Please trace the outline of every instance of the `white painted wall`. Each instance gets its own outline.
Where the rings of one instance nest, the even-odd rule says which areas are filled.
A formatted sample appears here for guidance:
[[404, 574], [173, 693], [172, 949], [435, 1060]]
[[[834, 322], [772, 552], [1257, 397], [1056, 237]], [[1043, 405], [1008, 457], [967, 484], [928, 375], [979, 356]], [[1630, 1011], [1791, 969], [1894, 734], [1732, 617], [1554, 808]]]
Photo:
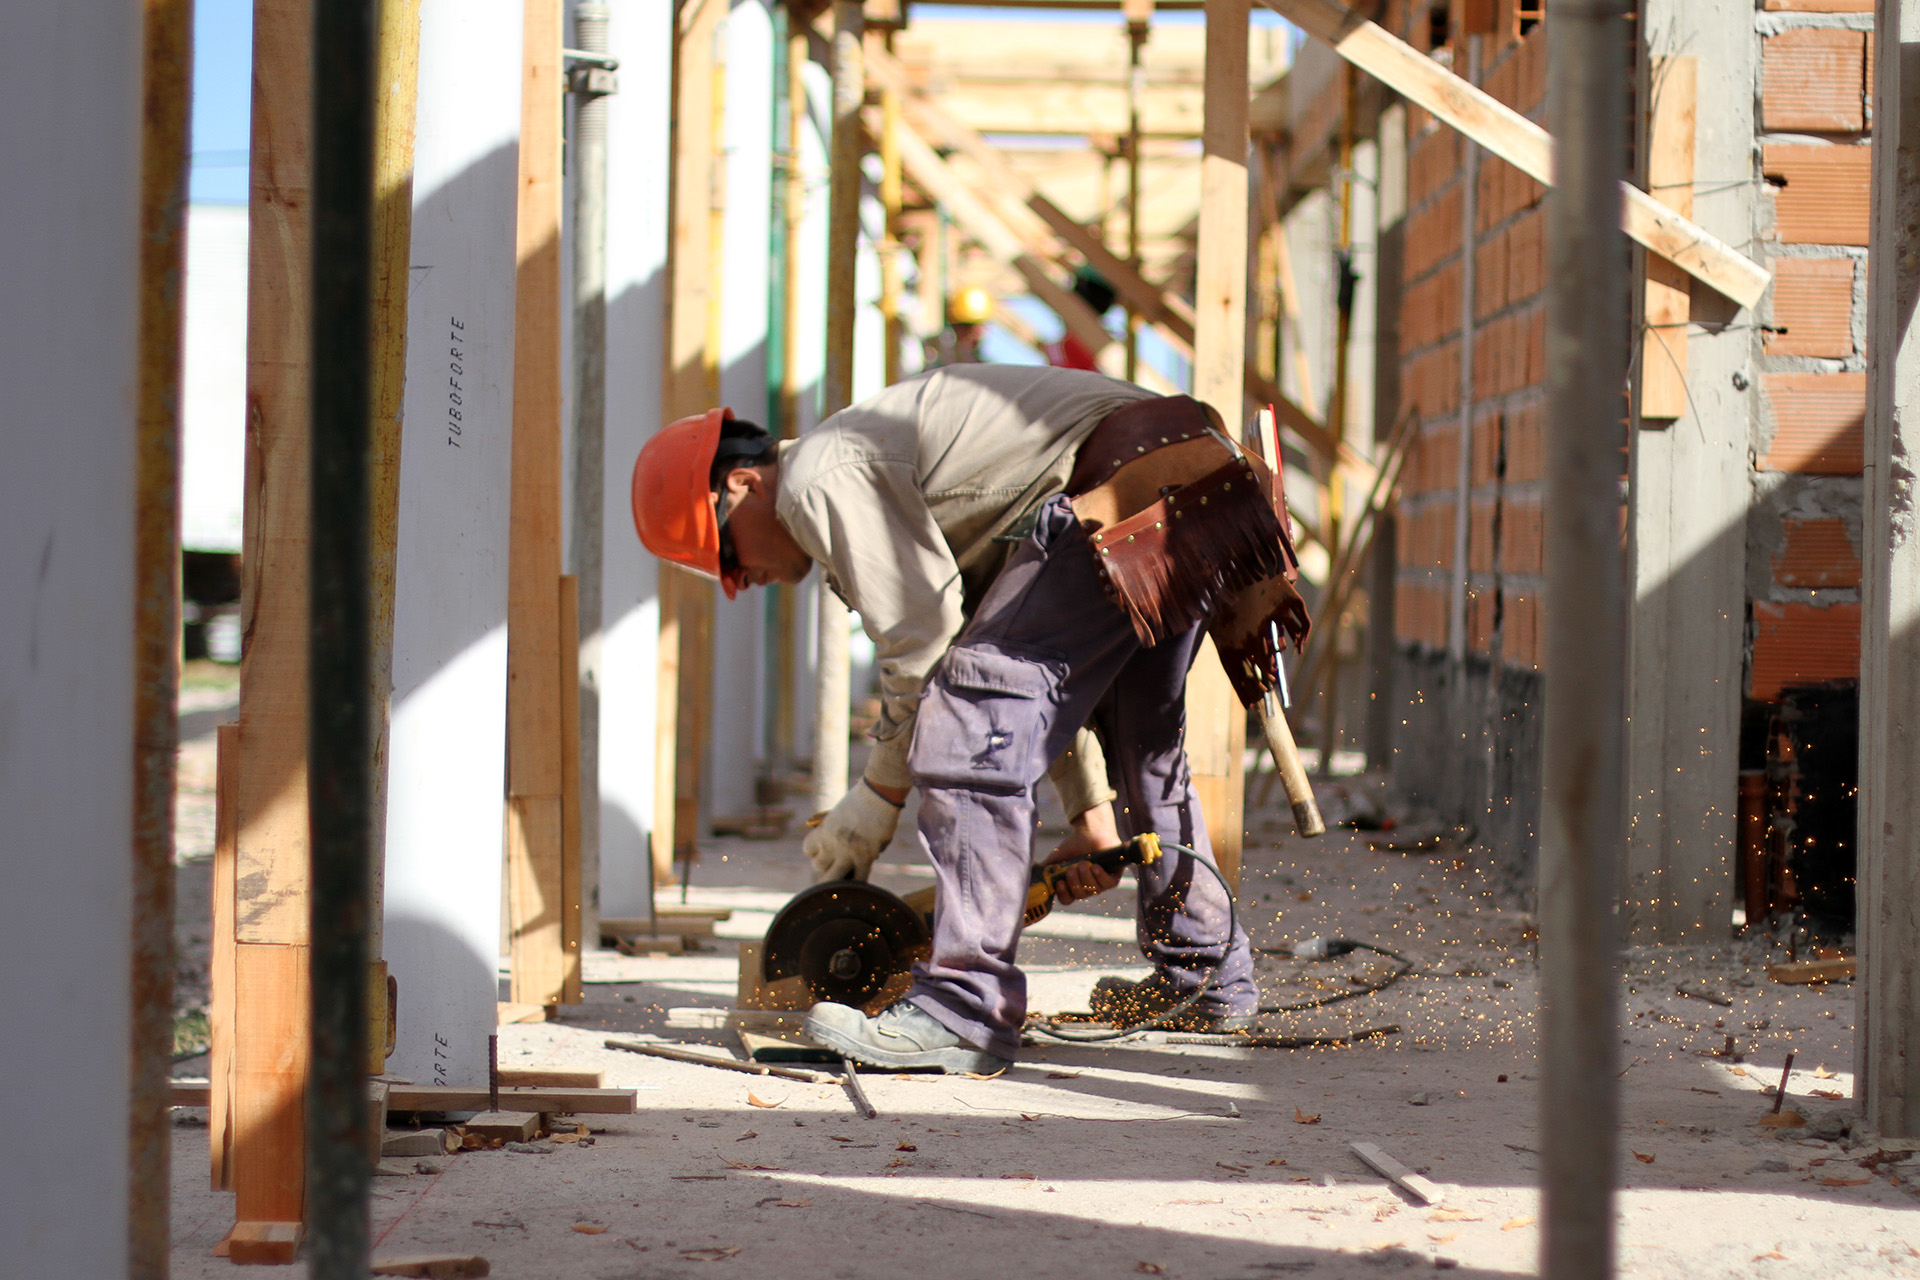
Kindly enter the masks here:
[[514, 0], [423, 0], [407, 363], [398, 536], [385, 904], [385, 953], [400, 989], [397, 1047], [389, 1069], [422, 1083], [481, 1084], [487, 1080], [487, 1037], [495, 1030], [500, 923], [506, 675], [506, 616], [521, 15]]
[[604, 621], [600, 749], [601, 826], [600, 911], [607, 916], [644, 916], [648, 899], [648, 839], [652, 824], [658, 611], [655, 561], [638, 542], [630, 502], [632, 468], [641, 445], [660, 425], [668, 171], [667, 154], [670, 99], [670, 0], [615, 0], [609, 26], [611, 53], [620, 59], [620, 92], [609, 100], [607, 287], [607, 393], [604, 555]]
[[248, 211], [242, 204], [196, 204], [188, 210], [182, 401], [182, 546], [187, 550], [237, 554], [241, 551], [245, 442]]
[[[11, 913], [0, 940], [0, 1016], [9, 1027], [31, 1028], [32, 1048], [12, 1063], [11, 1081], [38, 1097], [72, 1099], [57, 1148], [16, 1138], [0, 1144], [0, 1275], [99, 1277], [126, 1275], [128, 1184], [135, 420], [141, 8], [131, 0], [0, 5], [0, 292], [0, 434], [9, 458], [0, 473], [0, 811], [8, 816], [0, 853]], [[74, 91], [75, 52], [84, 51], [87, 87]]]

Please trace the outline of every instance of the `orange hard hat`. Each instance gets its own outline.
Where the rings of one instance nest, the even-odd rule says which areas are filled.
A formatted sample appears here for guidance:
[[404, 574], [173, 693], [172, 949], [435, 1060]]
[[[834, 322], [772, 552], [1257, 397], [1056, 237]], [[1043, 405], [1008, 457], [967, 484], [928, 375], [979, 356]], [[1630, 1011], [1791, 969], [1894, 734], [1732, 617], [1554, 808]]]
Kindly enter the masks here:
[[717, 408], [673, 422], [645, 443], [636, 460], [632, 483], [632, 507], [637, 533], [648, 550], [660, 558], [720, 582], [731, 600], [737, 589], [723, 577], [720, 567], [720, 530], [709, 476], [724, 422], [734, 417], [730, 409]]

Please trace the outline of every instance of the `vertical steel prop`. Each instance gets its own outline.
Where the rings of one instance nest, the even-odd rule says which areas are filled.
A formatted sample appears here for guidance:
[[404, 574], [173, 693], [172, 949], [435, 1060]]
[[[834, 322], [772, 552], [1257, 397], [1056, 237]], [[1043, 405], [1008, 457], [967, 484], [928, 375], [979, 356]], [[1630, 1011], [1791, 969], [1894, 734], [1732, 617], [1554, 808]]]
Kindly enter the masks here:
[[[829, 207], [826, 345], [821, 412], [822, 421], [851, 403], [855, 314], [855, 276], [862, 178], [860, 164], [866, 146], [860, 117], [865, 91], [863, 55], [864, 17], [859, 0], [837, 0], [834, 7], [832, 156]], [[825, 585], [824, 575], [816, 575], [819, 587], [817, 646], [816, 709], [812, 801], [815, 810], [825, 810], [838, 801], [848, 785], [850, 715], [848, 609]]]
[[369, 610], [372, 380], [371, 363], [377, 0], [334, 0], [314, 6], [312, 379], [309, 694], [310, 959], [312, 1064], [308, 1090], [307, 1199], [311, 1274], [318, 1280], [360, 1280], [368, 1273], [370, 1252], [367, 1069], [372, 786]]
[[1627, 7], [1623, 0], [1555, 0], [1549, 127], [1558, 140], [1557, 186], [1547, 199], [1549, 291], [1547, 309], [1548, 419], [1545, 519], [1547, 586], [1543, 817], [1540, 854], [1539, 923], [1542, 978], [1542, 1131], [1544, 1139], [1541, 1274], [1554, 1280], [1583, 1280], [1611, 1275], [1618, 1108], [1618, 896], [1625, 829], [1625, 571], [1620, 518], [1624, 397], [1630, 335], [1628, 247], [1620, 230], [1620, 180], [1627, 172]]

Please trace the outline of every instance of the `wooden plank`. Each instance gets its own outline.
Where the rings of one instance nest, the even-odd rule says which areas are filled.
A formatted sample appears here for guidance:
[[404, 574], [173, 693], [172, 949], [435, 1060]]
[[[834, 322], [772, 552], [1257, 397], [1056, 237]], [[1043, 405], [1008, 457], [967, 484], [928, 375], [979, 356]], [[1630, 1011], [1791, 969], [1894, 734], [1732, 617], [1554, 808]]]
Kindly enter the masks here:
[[561, 793], [559, 616], [561, 470], [560, 229], [561, 193], [561, 6], [558, 0], [527, 0], [525, 9], [517, 246], [508, 620], [508, 767], [510, 795], [558, 797]]
[[[1545, 130], [1336, 0], [1261, 0], [1266, 5], [1334, 49], [1336, 53], [1538, 181], [1552, 184], [1552, 140]], [[1622, 182], [1623, 228], [1630, 237], [1745, 307], [1754, 307], [1766, 290], [1770, 273], [1697, 225], [1667, 209], [1638, 188]]]
[[[309, 513], [308, 420], [311, 94], [309, 44], [312, 0], [256, 0], [249, 219], [246, 492], [241, 607], [244, 633], [239, 720], [247, 726], [238, 763], [238, 887], [236, 937], [250, 943], [300, 943], [307, 939], [306, 887], [308, 880], [306, 771], [307, 569]], [[254, 1021], [243, 1004], [236, 1023], [244, 1030]]]
[[491, 1274], [489, 1261], [485, 1256], [476, 1254], [443, 1253], [398, 1256], [387, 1258], [374, 1258], [371, 1265], [372, 1274], [378, 1276], [413, 1277], [429, 1280], [464, 1280], [475, 1277], [486, 1277]]
[[508, 576], [507, 821], [509, 931], [512, 1000], [546, 1005], [560, 1003], [566, 994], [562, 880], [563, 702], [560, 611], [561, 463], [561, 116], [564, 92], [561, 64], [561, 0], [527, 0], [524, 12], [521, 144], [519, 149], [511, 503]]
[[[420, 0], [400, 0], [380, 7], [375, 110], [375, 183], [372, 366], [371, 474], [369, 564], [370, 687], [375, 724], [371, 814], [372, 866], [371, 901], [383, 901], [394, 630], [403, 405], [406, 383], [414, 151], [418, 88]], [[369, 955], [383, 955], [384, 911], [375, 910], [369, 917]]]
[[[631, 1089], [575, 1087], [531, 1087], [503, 1085], [498, 1091], [503, 1110], [576, 1114], [633, 1114], [638, 1093]], [[419, 1085], [394, 1085], [389, 1094], [389, 1110], [401, 1112], [482, 1110], [488, 1107], [489, 1091], [485, 1088], [450, 1088]]]
[[304, 1118], [310, 1049], [309, 1028], [308, 947], [303, 944], [265, 944], [238, 942], [235, 953], [235, 993], [240, 1017], [233, 1064], [234, 1096], [230, 1174], [237, 1222], [300, 1223], [304, 1213]]
[[[579, 1114], [630, 1114], [635, 1110], [636, 1090], [581, 1085], [545, 1086], [502, 1084], [499, 1092], [502, 1103], [515, 1111]], [[411, 1084], [392, 1084], [388, 1090], [388, 1111], [403, 1114], [434, 1111], [482, 1111], [490, 1105], [487, 1087], [452, 1087]], [[176, 1107], [199, 1107], [209, 1105], [209, 1081], [177, 1080], [170, 1083], [169, 1104]], [[550, 1075], [574, 1075], [570, 1072], [545, 1072]]]
[[[1198, 262], [1195, 288], [1194, 397], [1214, 407], [1236, 439], [1241, 433], [1245, 406], [1246, 300], [1248, 256], [1248, 40], [1250, 17], [1248, 0], [1208, 0], [1206, 37], [1206, 116], [1203, 144]], [[1245, 716], [1209, 638], [1189, 671], [1186, 694], [1186, 751], [1216, 861], [1229, 885], [1237, 894], [1241, 853]]]
[[[714, 41], [726, 7], [715, 0], [682, 0], [676, 7], [671, 97], [668, 238], [664, 318], [666, 363], [661, 381], [661, 424], [709, 409], [706, 350], [712, 282], [712, 237]], [[656, 689], [654, 809], [650, 845], [655, 883], [670, 882], [676, 847], [696, 835], [680, 801], [685, 790], [682, 763], [689, 758], [691, 744], [681, 744], [683, 717], [693, 709], [681, 707], [683, 678], [700, 670], [686, 664], [686, 654], [697, 639], [701, 595], [711, 596], [711, 585], [662, 561], [659, 570], [658, 667]]]
[[236, 1025], [235, 961], [236, 839], [235, 814], [239, 726], [231, 723], [216, 728], [216, 779], [214, 852], [211, 873], [211, 947], [209, 1016], [210, 1034], [209, 1057], [209, 1142], [212, 1190], [231, 1191]]
[[536, 1112], [500, 1110], [479, 1112], [464, 1124], [467, 1133], [488, 1141], [524, 1142], [533, 1138], [540, 1128], [540, 1114]]
[[509, 923], [510, 999], [520, 1004], [549, 1005], [565, 1003], [566, 959], [561, 888], [562, 800], [558, 795], [509, 796], [507, 810], [508, 887], [511, 915]]
[[601, 1070], [552, 1068], [501, 1068], [498, 1073], [499, 1083], [503, 1086], [538, 1087], [572, 1089], [597, 1089], [603, 1087], [604, 1074]]
[[577, 1004], [583, 1001], [581, 974], [582, 923], [581, 770], [582, 765], [579, 684], [579, 601], [577, 576], [565, 574], [560, 581], [560, 638], [559, 643], [562, 734], [562, 779], [560, 892], [562, 959], [563, 970], [561, 1004]]
[[[1687, 366], [1690, 278], [1671, 262], [1651, 254], [1646, 258], [1644, 312], [1646, 326], [1640, 359], [1640, 418], [1671, 421], [1685, 416], [1688, 409]], [[1678, 56], [1658, 60], [1652, 71], [1654, 87], [1647, 126], [1647, 182], [1650, 195], [1686, 218], [1692, 216], [1696, 107], [1697, 65], [1694, 57]]]
[[1444, 1192], [1439, 1186], [1403, 1165], [1374, 1144], [1361, 1142], [1350, 1143], [1350, 1148], [1364, 1163], [1427, 1205], [1439, 1205], [1444, 1197]]
[[1776, 963], [1767, 965], [1767, 973], [1770, 981], [1783, 984], [1811, 984], [1851, 980], [1855, 975], [1856, 964], [1853, 956]]
[[302, 1227], [298, 1222], [244, 1221], [237, 1222], [224, 1243], [229, 1260], [235, 1265], [289, 1265], [295, 1261], [302, 1235]]

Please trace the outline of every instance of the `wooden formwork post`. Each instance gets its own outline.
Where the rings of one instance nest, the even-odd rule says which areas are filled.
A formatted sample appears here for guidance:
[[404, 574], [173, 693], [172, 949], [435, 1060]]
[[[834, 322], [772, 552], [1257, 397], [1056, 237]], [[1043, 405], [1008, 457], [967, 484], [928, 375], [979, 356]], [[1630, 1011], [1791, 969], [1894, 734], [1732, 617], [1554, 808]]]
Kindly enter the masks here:
[[564, 1003], [577, 979], [578, 951], [567, 951], [564, 924], [564, 703], [575, 691], [562, 688], [561, 581], [561, 130], [564, 88], [561, 60], [562, 0], [526, 0], [523, 33], [522, 131], [520, 144], [508, 613], [508, 756], [507, 839], [511, 995], [514, 1002], [545, 1005]]
[[[311, 0], [255, 0], [249, 238], [247, 418], [242, 614], [247, 643], [242, 657], [239, 720], [220, 765], [232, 772], [233, 914], [230, 1130], [224, 1173], [235, 1194], [237, 1261], [292, 1259], [290, 1233], [246, 1230], [256, 1224], [298, 1224], [304, 1220], [305, 1096], [309, 1066], [307, 748], [310, 295], [311, 263]], [[255, 1234], [271, 1234], [271, 1242], [247, 1243]]]
[[[708, 363], [709, 307], [719, 305], [712, 293], [712, 217], [714, 45], [726, 7], [717, 0], [678, 0], [674, 21], [665, 341], [661, 423], [666, 424], [710, 408]], [[687, 804], [684, 763], [693, 757], [693, 742], [682, 742], [693, 700], [682, 706], [687, 654], [699, 646], [701, 596], [711, 608], [711, 584], [664, 561], [659, 562], [659, 651], [656, 706], [654, 823], [650, 843], [655, 884], [670, 881], [676, 849], [696, 839], [697, 811]]]
[[[1238, 437], [1243, 427], [1248, 237], [1249, 60], [1248, 49], [1250, 15], [1247, 0], [1207, 0], [1202, 177], [1195, 304], [1194, 396], [1218, 411], [1228, 430]], [[1190, 766], [1220, 870], [1237, 893], [1243, 832], [1243, 766], [1245, 717], [1209, 640], [1188, 679], [1186, 744]]]

